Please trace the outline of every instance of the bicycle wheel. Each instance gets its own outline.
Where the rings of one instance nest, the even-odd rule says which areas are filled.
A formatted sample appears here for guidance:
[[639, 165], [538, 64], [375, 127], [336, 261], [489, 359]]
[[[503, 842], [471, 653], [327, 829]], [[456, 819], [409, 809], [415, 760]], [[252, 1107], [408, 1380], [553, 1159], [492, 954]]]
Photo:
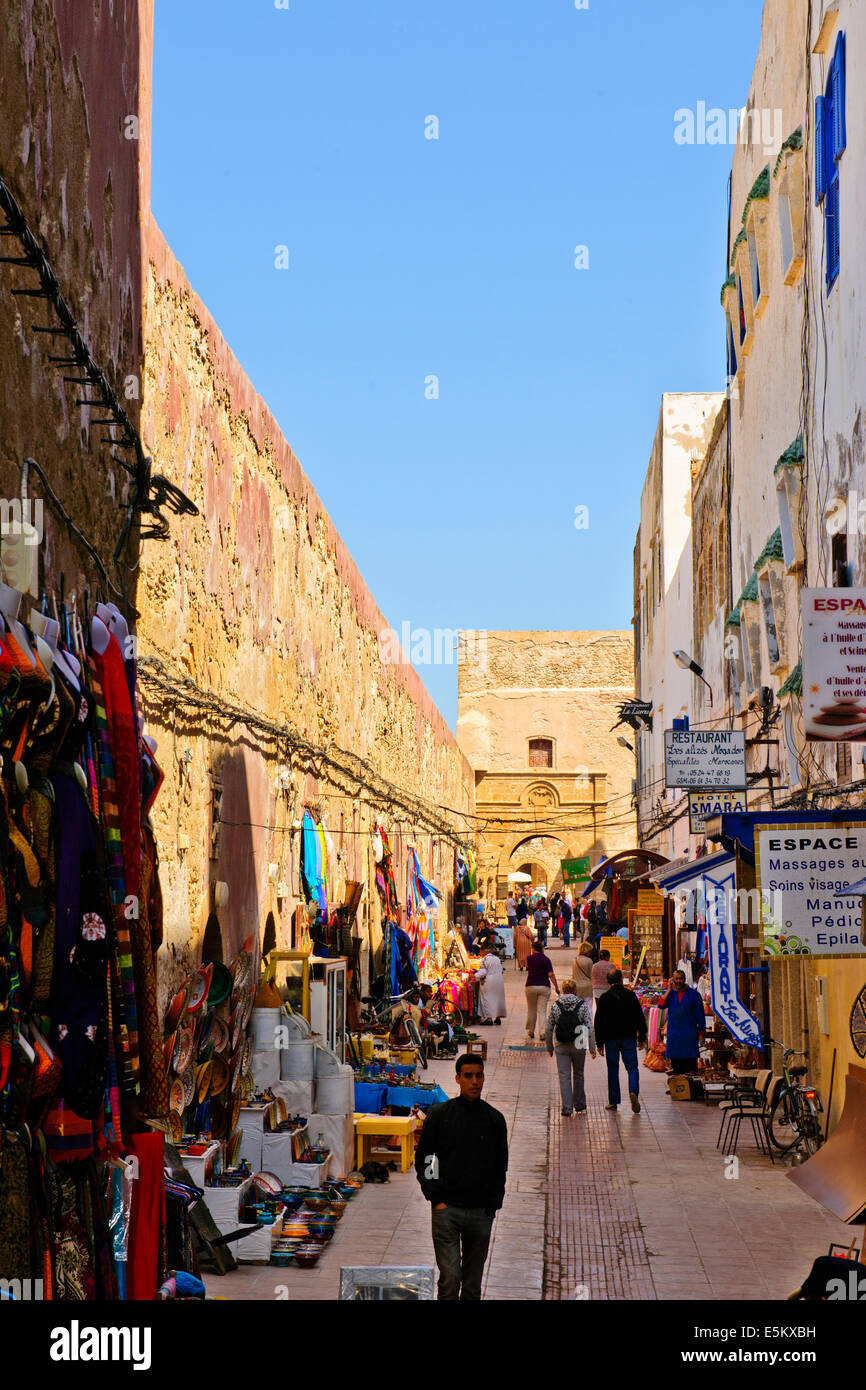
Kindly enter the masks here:
[[769, 1126], [770, 1139], [777, 1149], [784, 1152], [796, 1145], [800, 1138], [798, 1110], [790, 1089], [785, 1089], [780, 1092], [772, 1111]]
[[805, 1101], [805, 1111], [801, 1118], [800, 1127], [800, 1146], [804, 1153], [810, 1156], [816, 1153], [823, 1143], [823, 1129], [819, 1113], [811, 1102]]
[[408, 1018], [405, 1021], [407, 1032], [410, 1039], [417, 1051], [418, 1061], [422, 1070], [427, 1068], [426, 1048], [420, 1032], [414, 1019]]

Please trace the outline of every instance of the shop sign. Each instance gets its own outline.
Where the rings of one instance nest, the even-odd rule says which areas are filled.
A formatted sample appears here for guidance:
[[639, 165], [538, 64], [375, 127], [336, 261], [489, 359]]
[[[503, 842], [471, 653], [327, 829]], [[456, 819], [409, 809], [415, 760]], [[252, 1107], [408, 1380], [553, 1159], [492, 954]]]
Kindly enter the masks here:
[[826, 588], [802, 590], [803, 646], [803, 667], [802, 682], [805, 737], [810, 741], [866, 740], [866, 592], [864, 588]]
[[807, 955], [818, 957], [866, 955], [862, 939], [862, 895], [834, 896], [866, 875], [866, 825], [861, 823], [817, 822], [806, 824], [754, 826], [757, 885], [760, 896], [764, 957]]
[[636, 909], [638, 913], [649, 915], [664, 915], [665, 897], [653, 890], [639, 889], [637, 895]]
[[747, 792], [702, 791], [689, 793], [689, 812], [690, 834], [699, 835], [704, 834], [707, 820], [723, 815], [743, 813], [747, 811]]
[[573, 860], [561, 860], [562, 879], [564, 884], [574, 884], [589, 879], [590, 875], [590, 862], [588, 857], [581, 857]]
[[624, 938], [615, 936], [609, 936], [601, 937], [599, 941], [599, 952], [603, 949], [609, 951], [611, 966], [622, 970], [625, 944]]
[[746, 788], [745, 733], [741, 730], [665, 730], [665, 778], [667, 787], [703, 789], [710, 787], [726, 790]]
[[753, 1048], [763, 1047], [760, 1024], [755, 1016], [748, 1010], [739, 997], [738, 984], [737, 953], [733, 918], [729, 908], [733, 899], [734, 873], [731, 867], [722, 878], [716, 879], [710, 873], [702, 876], [707, 912], [707, 926], [712, 1009], [726, 1025], [735, 1039]]

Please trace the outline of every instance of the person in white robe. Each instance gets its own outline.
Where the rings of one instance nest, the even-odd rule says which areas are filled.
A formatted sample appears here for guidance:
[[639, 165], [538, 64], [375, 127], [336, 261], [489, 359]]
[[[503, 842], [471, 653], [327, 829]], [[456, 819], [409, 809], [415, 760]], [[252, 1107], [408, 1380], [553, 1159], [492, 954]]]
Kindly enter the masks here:
[[476, 978], [479, 983], [479, 1011], [481, 1022], [486, 1024], [497, 1023], [506, 1016], [506, 1000], [502, 964], [498, 956], [488, 948], [482, 948], [481, 952], [483, 964], [476, 972]]

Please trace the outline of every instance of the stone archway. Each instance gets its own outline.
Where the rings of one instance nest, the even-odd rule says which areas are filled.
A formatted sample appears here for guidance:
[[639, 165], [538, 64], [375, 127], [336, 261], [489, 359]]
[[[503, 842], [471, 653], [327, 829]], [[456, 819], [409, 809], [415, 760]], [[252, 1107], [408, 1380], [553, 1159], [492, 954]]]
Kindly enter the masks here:
[[539, 866], [541, 873], [538, 878], [533, 877], [533, 887], [542, 884], [550, 891], [554, 881], [560, 873], [560, 862], [565, 853], [565, 843], [558, 837], [552, 835], [536, 834], [538, 835], [516, 837], [516, 842], [504, 848], [500, 860], [500, 878], [506, 878], [510, 872], [531, 870], [523, 870], [523, 865]]

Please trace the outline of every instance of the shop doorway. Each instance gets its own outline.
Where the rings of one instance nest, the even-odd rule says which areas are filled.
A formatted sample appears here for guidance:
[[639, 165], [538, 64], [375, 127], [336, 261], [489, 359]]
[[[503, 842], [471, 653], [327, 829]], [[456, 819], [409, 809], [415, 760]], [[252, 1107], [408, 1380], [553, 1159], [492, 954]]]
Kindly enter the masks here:
[[215, 914], [211, 912], [206, 925], [202, 947], [202, 966], [214, 962], [223, 963], [223, 948], [221, 927]]
[[272, 912], [269, 912], [267, 916], [262, 940], [261, 953], [263, 960], [272, 951], [276, 949], [277, 942], [276, 939], [275, 920]]

